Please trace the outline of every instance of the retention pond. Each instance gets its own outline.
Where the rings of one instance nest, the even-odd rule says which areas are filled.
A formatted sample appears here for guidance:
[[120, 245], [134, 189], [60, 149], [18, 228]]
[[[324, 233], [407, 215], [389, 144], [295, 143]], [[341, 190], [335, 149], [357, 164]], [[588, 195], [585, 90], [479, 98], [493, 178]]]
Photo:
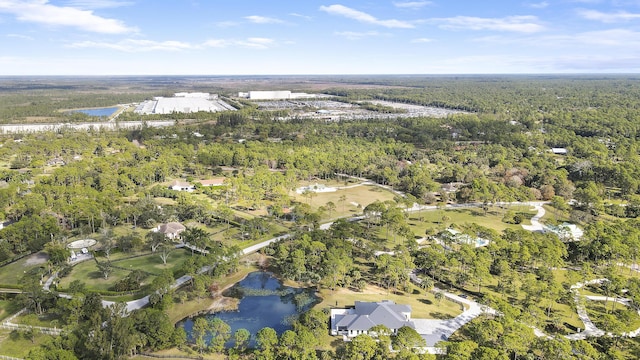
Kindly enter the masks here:
[[[319, 299], [315, 294], [313, 289], [304, 289], [285, 286], [270, 272], [254, 272], [225, 292], [225, 296], [237, 297], [241, 299], [237, 311], [226, 311], [212, 314], [200, 315], [208, 319], [218, 318], [230, 325], [232, 335], [236, 330], [244, 328], [252, 334], [249, 346], [255, 346], [255, 336], [259, 330], [265, 327], [272, 327], [279, 335], [292, 328], [292, 323], [298, 315], [306, 311], [316, 303]], [[193, 341], [192, 330], [194, 321], [197, 317], [182, 320], [176, 325], [185, 328], [189, 341]], [[229, 341], [226, 345], [228, 347], [233, 346], [233, 342]]]

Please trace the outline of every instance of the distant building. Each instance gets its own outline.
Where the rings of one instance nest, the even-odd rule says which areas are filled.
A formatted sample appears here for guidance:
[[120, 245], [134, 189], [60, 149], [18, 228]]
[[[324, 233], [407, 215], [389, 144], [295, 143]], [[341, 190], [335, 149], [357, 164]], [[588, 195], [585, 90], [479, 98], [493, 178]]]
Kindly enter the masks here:
[[343, 335], [347, 337], [354, 337], [361, 334], [367, 334], [372, 327], [379, 325], [383, 325], [390, 329], [395, 334], [400, 328], [407, 326], [415, 329], [415, 325], [411, 319], [411, 306], [395, 304], [393, 301], [387, 300], [379, 302], [366, 302], [356, 301], [354, 308], [332, 309], [330, 313], [330, 331], [331, 335]]
[[159, 226], [152, 230], [152, 231], [161, 233], [168, 237], [168, 238], [173, 240], [178, 239], [181, 233], [186, 230], [185, 226], [177, 222], [170, 222], [168, 223], [159, 225]]
[[196, 189], [195, 188], [191, 183], [179, 180], [175, 180], [168, 185], [169, 189], [177, 191], [182, 191], [191, 192]]
[[554, 154], [559, 155], [567, 155], [568, 152], [566, 148], [551, 148], [551, 152]]
[[140, 114], [165, 114], [178, 113], [211, 112], [230, 110], [236, 110], [232, 106], [219, 99], [217, 94], [201, 93], [190, 93], [182, 92], [180, 93], [175, 93], [173, 97], [156, 97], [152, 100], [144, 101], [137, 106], [134, 112]]
[[216, 178], [205, 180], [201, 180], [197, 181], [203, 186], [206, 187], [210, 187], [223, 186], [224, 184], [225, 178], [223, 177], [218, 177], [220, 178]]
[[293, 93], [288, 90], [279, 90], [277, 91], [259, 91], [239, 92], [238, 97], [242, 98], [246, 98], [252, 100], [283, 100], [292, 99], [313, 98], [318, 96], [314, 94], [302, 93]]

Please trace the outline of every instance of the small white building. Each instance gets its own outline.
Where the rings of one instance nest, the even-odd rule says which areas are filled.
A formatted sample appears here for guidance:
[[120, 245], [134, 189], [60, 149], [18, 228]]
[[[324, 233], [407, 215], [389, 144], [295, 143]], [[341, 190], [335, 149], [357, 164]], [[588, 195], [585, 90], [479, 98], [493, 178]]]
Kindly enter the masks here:
[[155, 232], [159, 232], [163, 234], [168, 238], [172, 240], [178, 239], [181, 233], [186, 230], [185, 226], [177, 222], [170, 222], [165, 224], [162, 224], [151, 230]]
[[188, 182], [183, 181], [179, 180], [175, 180], [168, 185], [169, 189], [176, 191], [182, 191], [191, 192], [195, 190], [195, 186]]
[[567, 155], [568, 152], [566, 148], [551, 148], [551, 152], [554, 154], [559, 155]]

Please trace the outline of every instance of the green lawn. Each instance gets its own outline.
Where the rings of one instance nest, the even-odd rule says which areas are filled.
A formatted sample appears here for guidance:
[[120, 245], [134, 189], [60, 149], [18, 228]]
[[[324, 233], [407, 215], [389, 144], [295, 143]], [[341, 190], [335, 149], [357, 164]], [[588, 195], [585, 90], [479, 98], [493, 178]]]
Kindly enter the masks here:
[[26, 357], [31, 349], [31, 348], [36, 347], [48, 341], [52, 338], [49, 335], [39, 334], [35, 337], [33, 342], [30, 340], [25, 338], [23, 333], [15, 331], [4, 330], [0, 330], [0, 355], [22, 358]]
[[95, 261], [91, 260], [81, 263], [73, 267], [73, 269], [69, 275], [61, 279], [60, 278], [59, 288], [63, 289], [67, 289], [70, 283], [75, 280], [80, 280], [86, 284], [87, 289], [92, 290], [108, 291], [117, 281], [126, 277], [131, 272], [114, 268], [108, 278], [109, 279], [104, 279], [103, 275], [97, 267]]
[[[521, 212], [532, 216], [536, 213], [528, 206], [513, 206], [506, 209], [502, 209], [497, 207], [490, 207], [486, 214], [479, 208], [451, 209], [440, 209], [412, 212], [409, 216], [408, 222], [415, 234], [419, 236], [423, 236], [427, 229], [442, 230], [453, 225], [459, 226], [469, 224], [475, 224], [501, 232], [508, 228], [516, 230], [522, 228], [521, 224], [516, 225], [503, 222], [502, 219], [506, 211]], [[530, 224], [530, 218], [525, 218], [522, 224]]]
[[0, 268], [0, 284], [13, 285], [18, 285], [21, 283], [21, 279], [24, 274], [30, 270], [42, 266], [46, 266], [46, 264], [36, 264], [33, 260], [33, 255], [29, 255], [15, 262], [6, 265]]
[[167, 261], [167, 265], [163, 264], [162, 260], [158, 254], [153, 254], [122, 260], [112, 260], [112, 264], [122, 267], [129, 268], [133, 270], [137, 269], [146, 271], [153, 274], [158, 275], [165, 269], [173, 269], [181, 265], [187, 258], [191, 256], [191, 252], [187, 249], [176, 249], [170, 253]]
[[0, 321], [1, 321], [7, 318], [16, 313], [24, 307], [19, 303], [19, 302], [12, 299], [9, 299], [5, 300], [0, 300]]
[[621, 304], [615, 304], [611, 301], [607, 302], [603, 301], [593, 301], [587, 300], [585, 306], [590, 318], [597, 327], [603, 330], [607, 330], [609, 325], [604, 314], [611, 314], [620, 322], [621, 326], [620, 331], [627, 332], [637, 330], [640, 326], [640, 316], [638, 312]]

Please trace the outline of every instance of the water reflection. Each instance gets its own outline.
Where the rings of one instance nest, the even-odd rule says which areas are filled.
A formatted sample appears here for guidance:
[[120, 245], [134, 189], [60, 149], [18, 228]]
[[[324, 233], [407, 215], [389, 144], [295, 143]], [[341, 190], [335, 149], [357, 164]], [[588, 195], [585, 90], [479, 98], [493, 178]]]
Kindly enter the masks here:
[[[224, 296], [233, 296], [241, 299], [237, 311], [226, 311], [213, 314], [201, 315], [209, 319], [218, 318], [230, 325], [232, 334], [237, 330], [243, 328], [248, 330], [252, 335], [250, 346], [255, 346], [255, 334], [264, 327], [271, 327], [279, 334], [292, 328], [292, 322], [297, 315], [309, 309], [318, 300], [312, 289], [302, 289], [285, 286], [269, 272], [254, 272], [225, 292]], [[193, 323], [197, 317], [181, 321], [177, 325], [185, 328], [189, 341], [192, 341], [192, 331]], [[226, 345], [228, 347], [233, 346], [233, 342], [229, 341]]]

